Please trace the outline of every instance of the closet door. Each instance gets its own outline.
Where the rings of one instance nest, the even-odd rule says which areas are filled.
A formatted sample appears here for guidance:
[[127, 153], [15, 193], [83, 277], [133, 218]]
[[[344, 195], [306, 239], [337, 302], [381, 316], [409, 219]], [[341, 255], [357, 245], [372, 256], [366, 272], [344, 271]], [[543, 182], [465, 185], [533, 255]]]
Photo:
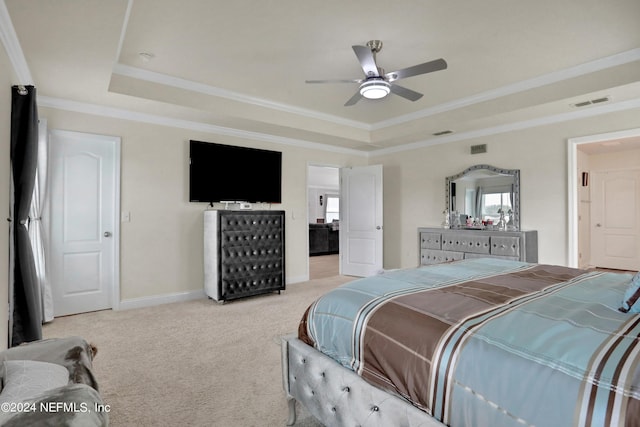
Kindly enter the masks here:
[[50, 149], [50, 176], [51, 180], [50, 207], [50, 274], [55, 316], [60, 316], [112, 308], [118, 280], [117, 269], [118, 260], [119, 210], [119, 138], [55, 130], [51, 132]]
[[628, 270], [640, 270], [640, 170], [625, 170], [621, 171], [592, 172], [591, 213], [591, 264], [598, 267]]

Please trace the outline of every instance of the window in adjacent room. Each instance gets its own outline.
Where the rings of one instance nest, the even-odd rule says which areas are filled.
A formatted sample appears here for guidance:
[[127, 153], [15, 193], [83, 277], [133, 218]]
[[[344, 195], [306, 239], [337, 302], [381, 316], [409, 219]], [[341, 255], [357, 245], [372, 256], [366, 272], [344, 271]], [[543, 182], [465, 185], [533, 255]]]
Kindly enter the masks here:
[[339, 195], [326, 194], [325, 196], [326, 202], [325, 207], [326, 205], [325, 212], [325, 223], [332, 223], [334, 220], [337, 221], [339, 220]]

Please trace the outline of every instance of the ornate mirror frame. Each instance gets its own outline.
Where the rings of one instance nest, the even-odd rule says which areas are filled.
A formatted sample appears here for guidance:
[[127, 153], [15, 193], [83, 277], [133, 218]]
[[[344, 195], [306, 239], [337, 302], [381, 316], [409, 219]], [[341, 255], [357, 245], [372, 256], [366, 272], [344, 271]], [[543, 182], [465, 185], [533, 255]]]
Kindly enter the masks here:
[[446, 177], [445, 182], [445, 207], [451, 211], [451, 184], [456, 180], [478, 170], [483, 170], [494, 173], [495, 175], [508, 176], [512, 176], [514, 181], [513, 210], [513, 228], [516, 230], [520, 230], [520, 169], [505, 169], [483, 164], [481, 164], [472, 166], [457, 174], [452, 176]]

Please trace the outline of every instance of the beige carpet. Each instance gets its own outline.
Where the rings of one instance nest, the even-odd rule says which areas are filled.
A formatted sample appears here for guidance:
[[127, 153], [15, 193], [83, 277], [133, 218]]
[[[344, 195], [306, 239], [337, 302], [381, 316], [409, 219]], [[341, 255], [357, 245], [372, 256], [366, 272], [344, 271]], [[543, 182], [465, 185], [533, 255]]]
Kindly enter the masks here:
[[339, 274], [339, 254], [333, 254], [331, 255], [325, 255], [309, 257], [309, 275], [310, 279], [317, 279], [335, 276]]
[[[82, 336], [99, 348], [93, 367], [105, 402], [111, 406], [110, 420], [112, 426], [284, 426], [288, 413], [281, 377], [280, 352], [280, 336], [296, 331], [302, 313], [313, 300], [328, 290], [354, 279], [343, 275], [290, 285], [281, 295], [273, 294], [242, 299], [222, 305], [207, 299], [125, 311], [102, 311], [59, 318], [44, 326], [44, 338], [77, 335]], [[306, 412], [302, 410], [299, 426], [319, 426]]]

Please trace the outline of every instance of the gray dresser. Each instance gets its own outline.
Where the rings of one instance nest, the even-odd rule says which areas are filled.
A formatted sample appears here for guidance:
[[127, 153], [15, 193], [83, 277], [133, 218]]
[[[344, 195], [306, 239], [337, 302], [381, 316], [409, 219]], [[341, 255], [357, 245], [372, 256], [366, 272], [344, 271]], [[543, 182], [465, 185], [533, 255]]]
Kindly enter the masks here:
[[463, 259], [485, 257], [494, 257], [535, 263], [538, 262], [537, 231], [500, 231], [430, 228], [419, 228], [420, 265], [433, 264]]

